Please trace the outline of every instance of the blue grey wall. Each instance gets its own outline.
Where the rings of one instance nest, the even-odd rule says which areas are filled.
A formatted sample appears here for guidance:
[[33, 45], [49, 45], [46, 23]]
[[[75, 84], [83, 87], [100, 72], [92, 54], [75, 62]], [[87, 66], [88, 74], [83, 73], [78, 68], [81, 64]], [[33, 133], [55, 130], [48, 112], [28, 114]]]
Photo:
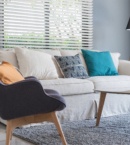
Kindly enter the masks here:
[[94, 49], [103, 50], [109, 50], [112, 52], [120, 52], [121, 54], [121, 58], [124, 59], [129, 59], [130, 57], [130, 31], [125, 31], [128, 20], [130, 16], [130, 0], [94, 0]]

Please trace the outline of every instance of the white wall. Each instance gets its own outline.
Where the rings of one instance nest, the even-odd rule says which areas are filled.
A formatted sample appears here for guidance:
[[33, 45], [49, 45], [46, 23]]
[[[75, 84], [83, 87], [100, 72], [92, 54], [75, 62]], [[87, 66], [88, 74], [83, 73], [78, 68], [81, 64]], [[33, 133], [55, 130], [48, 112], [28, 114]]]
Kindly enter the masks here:
[[130, 0], [94, 0], [94, 49], [103, 50], [109, 50], [113, 52], [120, 52], [121, 54], [121, 58], [124, 59], [129, 59], [130, 57], [130, 31], [127, 31], [126, 28], [127, 23], [130, 16]]

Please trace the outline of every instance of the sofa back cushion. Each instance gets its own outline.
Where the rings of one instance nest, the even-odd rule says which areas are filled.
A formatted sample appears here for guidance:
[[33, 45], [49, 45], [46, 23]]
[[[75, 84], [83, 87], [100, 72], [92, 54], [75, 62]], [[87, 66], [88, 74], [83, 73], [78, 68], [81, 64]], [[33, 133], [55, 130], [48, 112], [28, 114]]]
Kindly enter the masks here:
[[[84, 60], [83, 56], [81, 52], [81, 50], [66, 50], [58, 49], [60, 50], [56, 49], [58, 50], [48, 49], [34, 49], [35, 51], [44, 52], [49, 54], [52, 55], [52, 59], [54, 63], [57, 73], [59, 78], [63, 78], [63, 76], [58, 66], [54, 57], [53, 57], [54, 55], [59, 56], [70, 56], [78, 54], [80, 55], [80, 60], [81, 58], [82, 63], [86, 70], [87, 70], [87, 67]], [[6, 61], [12, 64], [18, 68], [19, 68], [19, 67], [16, 55], [14, 49], [10, 49], [8, 50], [0, 50], [0, 62], [5, 61]], [[111, 55], [113, 59], [114, 64], [117, 70], [118, 70], [119, 60], [119, 58], [120, 54], [118, 53], [111, 53]]]
[[110, 53], [114, 64], [117, 71], [118, 71], [119, 63], [119, 61], [120, 53], [116, 52], [114, 53]]
[[24, 48], [17, 48], [15, 49], [16, 55], [18, 60], [19, 68], [24, 77], [31, 76], [29, 75], [33, 76], [37, 77], [37, 78], [42, 80], [43, 79], [57, 79], [58, 77], [57, 71], [56, 69], [51, 55], [46, 53], [37, 51]]
[[5, 61], [10, 63], [16, 67], [18, 68], [18, 63], [15, 52], [13, 49], [8, 50], [4, 49], [6, 50], [0, 50], [0, 62]]
[[[82, 50], [60, 50], [62, 56], [69, 56], [79, 54], [83, 65], [86, 69], [88, 72], [87, 68], [83, 55], [81, 51]], [[113, 60], [113, 62], [117, 71], [118, 71], [119, 61], [120, 53], [116, 52], [110, 52], [111, 56]], [[90, 50], [92, 51], [101, 52], [98, 50]]]
[[60, 69], [57, 64], [56, 59], [55, 60], [54, 56], [61, 56], [61, 54], [59, 50], [57, 49], [33, 49], [33, 50], [46, 53], [51, 55], [52, 57], [52, 59], [56, 68], [57, 72], [59, 78], [63, 78], [63, 74], [62, 74]]
[[61, 55], [64, 56], [73, 56], [77, 54], [79, 54], [81, 61], [83, 65], [87, 72], [87, 67], [85, 61], [81, 52], [81, 50], [60, 50]]

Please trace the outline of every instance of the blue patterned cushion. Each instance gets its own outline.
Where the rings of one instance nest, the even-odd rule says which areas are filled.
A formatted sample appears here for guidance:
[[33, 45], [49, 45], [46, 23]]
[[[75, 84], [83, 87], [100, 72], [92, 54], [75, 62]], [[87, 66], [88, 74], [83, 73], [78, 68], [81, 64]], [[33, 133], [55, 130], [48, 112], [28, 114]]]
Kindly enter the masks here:
[[61, 70], [64, 75], [65, 78], [87, 78], [88, 76], [87, 72], [84, 67], [80, 59], [79, 54], [78, 54], [74, 56], [55, 56], [56, 59], [58, 64], [59, 64], [59, 66]]

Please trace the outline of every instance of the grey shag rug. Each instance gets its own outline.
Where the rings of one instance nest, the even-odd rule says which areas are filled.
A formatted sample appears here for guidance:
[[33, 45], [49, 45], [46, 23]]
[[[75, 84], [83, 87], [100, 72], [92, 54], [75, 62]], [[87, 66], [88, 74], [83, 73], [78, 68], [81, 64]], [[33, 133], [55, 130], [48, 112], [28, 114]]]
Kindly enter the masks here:
[[[62, 125], [63, 131], [65, 135], [68, 145], [130, 145], [130, 114], [126, 115], [122, 115], [104, 118], [101, 118], [101, 121], [99, 127], [95, 127], [95, 126], [96, 119], [81, 121], [67, 122], [63, 124]], [[57, 130], [54, 125], [44, 124], [45, 125], [41, 125], [32, 127], [15, 129], [13, 133], [16, 136], [33, 143], [37, 145], [62, 145], [60, 138], [58, 134]]]

